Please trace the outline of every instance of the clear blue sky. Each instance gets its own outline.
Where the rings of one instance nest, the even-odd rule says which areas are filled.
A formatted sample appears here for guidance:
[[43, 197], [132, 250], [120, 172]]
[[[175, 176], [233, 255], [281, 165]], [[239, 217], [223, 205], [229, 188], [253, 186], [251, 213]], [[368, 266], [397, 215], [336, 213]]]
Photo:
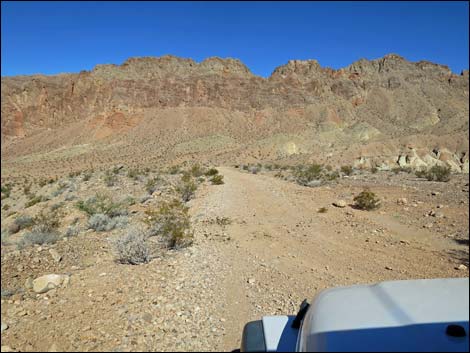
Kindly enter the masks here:
[[1, 5], [1, 76], [41, 73], [51, 74], [92, 69], [97, 64], [111, 63], [120, 64], [129, 57], [173, 55], [191, 58], [198, 61], [211, 56], [239, 58], [254, 73], [265, 77], [270, 75], [274, 68], [292, 59], [317, 59], [321, 65], [338, 69], [362, 58], [375, 59], [389, 53], [397, 53], [412, 61], [424, 59], [447, 65], [456, 73], [468, 68], [469, 52], [469, 2], [208, 2], [13, 2], [3, 1]]

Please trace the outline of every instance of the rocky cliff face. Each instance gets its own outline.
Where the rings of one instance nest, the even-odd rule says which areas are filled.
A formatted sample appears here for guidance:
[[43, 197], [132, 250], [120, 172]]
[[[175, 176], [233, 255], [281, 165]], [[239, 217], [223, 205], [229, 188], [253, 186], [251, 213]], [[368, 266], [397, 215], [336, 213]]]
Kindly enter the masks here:
[[[217, 155], [220, 161], [239, 158], [280, 159], [295, 155], [311, 159], [317, 158], [356, 159], [364, 164], [395, 163], [420, 160], [428, 156], [439, 162], [439, 155], [431, 152], [445, 150], [446, 159], [455, 171], [468, 169], [469, 76], [467, 71], [455, 76], [446, 66], [424, 61], [413, 63], [393, 53], [377, 60], [361, 60], [339, 70], [321, 67], [316, 60], [293, 60], [277, 68], [268, 79], [255, 76], [240, 60], [212, 58], [200, 62], [169, 56], [157, 58], [132, 58], [119, 65], [98, 65], [92, 71], [73, 74], [4, 77], [1, 81], [1, 109], [2, 159], [13, 162], [20, 156], [84, 144], [112, 144], [117, 141], [132, 150], [145, 140], [170, 158], [212, 158]], [[417, 158], [408, 157], [411, 147]], [[114, 151], [113, 158], [126, 158]], [[143, 147], [141, 153], [149, 152]], [[178, 148], [182, 144], [188, 148]]]

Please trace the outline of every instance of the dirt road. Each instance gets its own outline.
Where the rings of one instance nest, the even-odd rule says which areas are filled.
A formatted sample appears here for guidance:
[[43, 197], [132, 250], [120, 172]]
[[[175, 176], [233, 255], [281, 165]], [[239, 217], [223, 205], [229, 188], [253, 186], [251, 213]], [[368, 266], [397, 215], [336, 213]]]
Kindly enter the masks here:
[[[230, 168], [218, 168], [224, 176], [225, 185], [203, 184], [189, 203], [195, 238], [194, 246], [176, 251], [165, 251], [151, 262], [137, 266], [119, 264], [115, 261], [109, 239], [126, 231], [119, 228], [110, 232], [81, 231], [78, 235], [51, 245], [63, 258], [60, 262], [53, 261], [48, 246], [8, 251], [2, 247], [2, 331], [2, 344], [14, 351], [229, 351], [239, 348], [243, 326], [247, 321], [260, 319], [263, 315], [295, 314], [302, 299], [313, 297], [321, 289], [337, 286], [368, 283], [386, 280], [468, 276], [468, 269], [455, 270], [462, 262], [468, 266], [468, 209], [464, 203], [468, 202], [468, 193], [461, 187], [468, 181], [456, 179], [454, 184], [437, 184], [400, 181], [389, 184], [386, 175], [368, 176], [362, 180], [344, 179], [335, 184], [312, 188], [305, 187], [267, 175], [255, 175]], [[366, 183], [373, 183], [373, 190], [383, 200], [381, 209], [370, 212], [332, 206], [332, 202], [341, 198], [349, 204]], [[24, 289], [28, 280], [49, 273], [69, 274], [70, 284], [40, 295]], [[442, 204], [443, 218], [424, 217], [436, 204]], [[140, 224], [147, 205], [138, 204], [133, 223]], [[397, 205], [397, 198], [407, 197], [411, 206]], [[461, 243], [445, 236], [451, 232], [459, 234]], [[70, 217], [80, 211], [68, 204]], [[132, 190], [124, 183], [119, 192], [123, 194]], [[434, 224], [433, 228], [422, 228], [431, 218]], [[137, 191], [143, 187], [139, 184], [130, 183]], [[431, 190], [439, 190], [439, 196], [431, 196]], [[327, 213], [318, 213], [320, 207], [326, 207]], [[17, 294], [4, 295], [10, 290]]]
[[[444, 256], [445, 249], [456, 247], [449, 240], [436, 237], [427, 231], [405, 225], [388, 215], [386, 205], [381, 211], [367, 212], [348, 208], [338, 208], [331, 206], [332, 201], [343, 195], [330, 188], [307, 188], [268, 176], [247, 174], [230, 168], [220, 168], [226, 184], [204, 190], [193, 203], [192, 210], [196, 220], [211, 219], [227, 217], [233, 222], [226, 226], [210, 226], [203, 222], [196, 222], [196, 228], [200, 235], [210, 233], [209, 239], [220, 237], [231, 240], [207, 242], [204, 246], [215, 247], [221, 268], [228, 269], [219, 274], [216, 282], [220, 285], [217, 289], [221, 307], [220, 316], [224, 318], [225, 335], [221, 346], [215, 348], [226, 350], [238, 348], [244, 323], [268, 314], [295, 313], [303, 298], [312, 298], [317, 291], [328, 287], [397, 279], [453, 277], [469, 274], [457, 273], [448, 257]], [[383, 188], [378, 190], [380, 197], [390, 192], [396, 196], [396, 190]], [[328, 207], [328, 212], [324, 214], [316, 212], [319, 207]]]

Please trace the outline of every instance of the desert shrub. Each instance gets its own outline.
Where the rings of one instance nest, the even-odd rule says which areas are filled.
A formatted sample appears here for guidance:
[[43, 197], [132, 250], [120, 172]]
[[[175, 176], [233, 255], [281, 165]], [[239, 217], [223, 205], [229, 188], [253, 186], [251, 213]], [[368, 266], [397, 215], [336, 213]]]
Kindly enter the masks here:
[[189, 174], [184, 174], [179, 183], [176, 187], [176, 191], [180, 194], [181, 198], [184, 202], [187, 202], [193, 198], [197, 189], [197, 184], [192, 181], [190, 176], [186, 177]]
[[139, 170], [134, 168], [132, 169], [130, 169], [127, 174], [128, 177], [134, 180], [137, 180], [140, 174]]
[[103, 214], [93, 214], [88, 220], [88, 229], [92, 229], [100, 232], [105, 231], [109, 231], [116, 228], [122, 228], [127, 225], [129, 219], [125, 216], [121, 216], [111, 217], [107, 215]]
[[248, 171], [250, 166], [248, 165], [242, 165], [242, 169], [246, 171]]
[[80, 226], [76, 224], [74, 225], [72, 225], [68, 226], [65, 232], [65, 237], [73, 237], [78, 235], [80, 231]]
[[29, 200], [25, 203], [25, 208], [28, 208], [36, 204], [41, 202], [46, 201], [46, 198], [40, 195], [38, 196], [31, 195]]
[[4, 204], [2, 208], [2, 209], [6, 211], [10, 209], [10, 205], [8, 204]]
[[31, 190], [31, 184], [28, 184], [23, 187], [23, 191], [25, 195], [29, 195]]
[[10, 197], [11, 192], [12, 188], [12, 186], [9, 182], [8, 184], [2, 185], [1, 188], [2, 200], [6, 198]]
[[9, 235], [10, 237], [9, 231], [5, 229], [1, 229], [1, 244], [3, 245], [8, 243]]
[[332, 181], [338, 179], [340, 176], [338, 171], [331, 171], [333, 172], [325, 173], [323, 175], [323, 179], [325, 180]]
[[120, 203], [115, 202], [108, 196], [104, 194], [97, 194], [90, 198], [85, 201], [80, 201], [76, 203], [76, 207], [80, 210], [86, 213], [90, 216], [97, 214], [102, 214], [106, 215], [110, 217], [115, 217], [121, 215], [126, 215], [127, 211], [124, 206]]
[[38, 183], [40, 187], [42, 187], [46, 185], [47, 185], [47, 179], [43, 178], [41, 179], [40, 179]]
[[220, 185], [224, 184], [223, 177], [224, 179], [223, 175], [218, 174], [220, 175], [215, 175], [209, 180], [211, 181], [213, 185]]
[[394, 167], [393, 169], [392, 167], [392, 171], [394, 174], [398, 174], [401, 170], [401, 168], [399, 167]]
[[149, 236], [159, 236], [167, 248], [177, 249], [191, 245], [193, 240], [193, 234], [190, 226], [189, 209], [180, 201], [176, 199], [170, 202], [165, 202], [160, 206], [158, 210], [148, 210], [145, 212], [147, 217], [145, 221], [149, 226]]
[[173, 175], [181, 173], [180, 172], [180, 166], [176, 165], [175, 166], [171, 166], [168, 171], [168, 173]]
[[58, 228], [60, 224], [60, 219], [61, 215], [57, 212], [47, 212], [43, 209], [40, 213], [33, 218], [34, 225], [41, 226], [45, 227], [50, 230], [53, 230]]
[[60, 239], [60, 235], [57, 229], [58, 229], [60, 223], [59, 219], [59, 215], [55, 212], [50, 212], [46, 213], [44, 210], [40, 213], [33, 219], [34, 225], [31, 231], [25, 234], [24, 236], [18, 244], [19, 249], [32, 245], [37, 244], [39, 245], [55, 243]]
[[125, 197], [122, 202], [123, 203], [130, 206], [134, 205], [136, 202], [135, 198], [134, 197], [129, 195], [130, 196]]
[[344, 165], [343, 167], [342, 165], [340, 169], [343, 174], [349, 176], [353, 174], [353, 167], [349, 165]]
[[55, 197], [59, 196], [60, 195], [66, 190], [69, 185], [68, 184], [64, 182], [60, 182], [56, 190], [52, 192], [52, 196]]
[[145, 187], [146, 191], [151, 195], [154, 193], [157, 188], [158, 178], [152, 178], [147, 181]]
[[317, 212], [320, 213], [327, 213], [328, 209], [326, 207], [322, 207], [320, 208], [319, 208]]
[[380, 205], [380, 201], [374, 193], [368, 189], [364, 189], [360, 194], [355, 197], [354, 196], [355, 207], [362, 210], [370, 210], [377, 209]]
[[51, 205], [50, 209], [52, 210], [50, 211], [55, 211], [59, 209], [64, 206], [64, 203], [62, 202], [61, 202]]
[[93, 174], [91, 171], [86, 171], [83, 175], [82, 181], [89, 181], [91, 178]]
[[14, 223], [19, 227], [19, 231], [20, 230], [27, 228], [28, 228], [34, 225], [34, 221], [32, 217], [27, 215], [19, 215], [14, 221]]
[[82, 173], [80, 171], [76, 171], [74, 172], [70, 172], [68, 176], [71, 178], [73, 178], [78, 176]]
[[261, 169], [257, 166], [250, 166], [248, 170], [249, 172], [253, 174], [257, 174], [260, 170]]
[[323, 169], [321, 165], [313, 163], [313, 164], [307, 167], [301, 166], [296, 167], [293, 172], [293, 174], [295, 178], [297, 183], [301, 185], [305, 185], [305, 186], [310, 184], [314, 181], [319, 180], [323, 177], [322, 176]]
[[70, 193], [69, 193], [65, 196], [64, 200], [67, 201], [71, 201], [77, 198], [74, 194]]
[[415, 175], [420, 178], [426, 178], [427, 172], [428, 171], [424, 169], [420, 169], [415, 171]]
[[196, 165], [193, 165], [190, 171], [191, 175], [196, 178], [201, 176], [204, 175], [204, 171], [203, 170], [199, 164], [194, 164]]
[[267, 171], [272, 171], [273, 167], [271, 164], [267, 164], [266, 163], [265, 168]]
[[205, 174], [205, 176], [210, 177], [217, 175], [219, 173], [217, 169], [213, 168], [209, 169]]
[[217, 225], [224, 226], [229, 225], [233, 222], [232, 221], [230, 218], [226, 217], [219, 217], [217, 216], [215, 220], [215, 222]]
[[378, 168], [374, 166], [374, 167], [371, 168], [370, 171], [372, 174], [376, 174], [378, 172]]
[[149, 247], [147, 244], [146, 236], [142, 231], [135, 229], [130, 229], [126, 234], [119, 237], [112, 242], [116, 258], [119, 263], [126, 264], [130, 264], [135, 265], [143, 263], [148, 263], [151, 259]]
[[50, 244], [57, 242], [60, 238], [60, 235], [56, 229], [52, 229], [45, 225], [35, 225], [30, 232], [26, 233], [17, 245], [21, 249], [25, 247], [37, 244], [37, 245]]
[[106, 186], [111, 187], [109, 186], [114, 186], [117, 180], [116, 174], [115, 174], [111, 171], [106, 171], [104, 176], [103, 177], [103, 181], [105, 182]]
[[426, 173], [426, 178], [428, 181], [432, 181], [447, 182], [450, 180], [451, 171], [450, 167], [445, 167], [437, 165], [433, 165]]

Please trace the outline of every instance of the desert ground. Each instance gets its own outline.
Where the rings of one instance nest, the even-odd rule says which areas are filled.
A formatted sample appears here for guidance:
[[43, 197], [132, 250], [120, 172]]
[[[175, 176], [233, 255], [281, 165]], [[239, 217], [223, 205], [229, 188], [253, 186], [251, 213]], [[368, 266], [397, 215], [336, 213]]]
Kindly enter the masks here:
[[[405, 170], [397, 171], [356, 170], [312, 187], [300, 185], [287, 168], [245, 168], [240, 165], [214, 166], [223, 177], [223, 184], [211, 182], [210, 173], [193, 173], [188, 168], [169, 172], [156, 168], [134, 171], [125, 166], [114, 167], [112, 171], [90, 171], [63, 176], [57, 180], [15, 181], [5, 190], [8, 180], [2, 182], [1, 311], [3, 351], [231, 351], [239, 348], [243, 325], [264, 315], [295, 314], [303, 298], [311, 299], [324, 288], [391, 280], [469, 276], [469, 174], [453, 174], [447, 182], [429, 181]], [[137, 229], [147, 233], [152, 226], [151, 212], [175, 197], [182, 198], [193, 234], [191, 243], [174, 247], [159, 243], [159, 235], [144, 239], [150, 252], [140, 264], [125, 263], [117, 250], [115, 240]], [[93, 223], [84, 205], [97, 194], [103, 194], [126, 210], [119, 215], [106, 219], [114, 225], [104, 229]], [[42, 219], [41, 214], [60, 216], [53, 241], [35, 241], [31, 235]], [[356, 208], [353, 198], [367, 187], [380, 199], [380, 207], [369, 211]], [[37, 278], [51, 274], [62, 275], [57, 285], [42, 287]], [[181, 191], [181, 180], [197, 185], [189, 197]]]

